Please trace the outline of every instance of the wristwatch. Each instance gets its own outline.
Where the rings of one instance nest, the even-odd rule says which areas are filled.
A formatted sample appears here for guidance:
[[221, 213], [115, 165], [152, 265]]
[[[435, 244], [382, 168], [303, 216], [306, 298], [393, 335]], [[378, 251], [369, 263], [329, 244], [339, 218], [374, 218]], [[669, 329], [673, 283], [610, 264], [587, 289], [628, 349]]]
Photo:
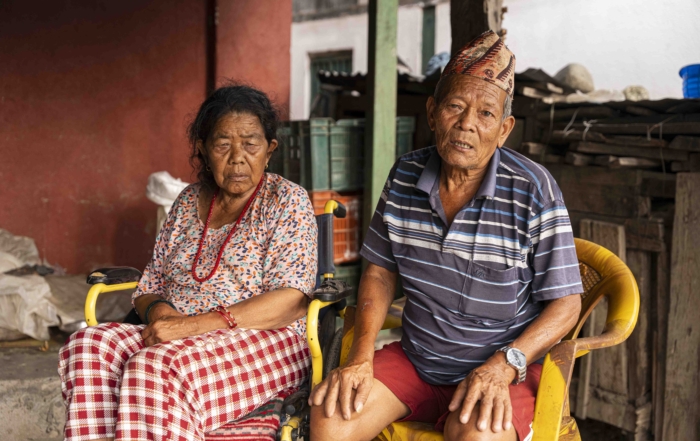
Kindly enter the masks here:
[[518, 384], [523, 382], [526, 378], [527, 366], [525, 354], [521, 351], [515, 348], [509, 346], [505, 346], [497, 350], [505, 353], [506, 359], [506, 363], [517, 371], [517, 375], [512, 384]]

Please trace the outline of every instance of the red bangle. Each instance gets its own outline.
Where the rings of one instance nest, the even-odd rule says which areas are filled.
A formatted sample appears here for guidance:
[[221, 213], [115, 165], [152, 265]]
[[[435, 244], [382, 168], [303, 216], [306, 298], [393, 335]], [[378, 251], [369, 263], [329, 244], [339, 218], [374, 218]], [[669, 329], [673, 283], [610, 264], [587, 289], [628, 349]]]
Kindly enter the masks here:
[[221, 306], [218, 306], [213, 310], [222, 316], [227, 323], [229, 327], [229, 329], [233, 329], [237, 327], [237, 323], [235, 319], [232, 315], [225, 307]]

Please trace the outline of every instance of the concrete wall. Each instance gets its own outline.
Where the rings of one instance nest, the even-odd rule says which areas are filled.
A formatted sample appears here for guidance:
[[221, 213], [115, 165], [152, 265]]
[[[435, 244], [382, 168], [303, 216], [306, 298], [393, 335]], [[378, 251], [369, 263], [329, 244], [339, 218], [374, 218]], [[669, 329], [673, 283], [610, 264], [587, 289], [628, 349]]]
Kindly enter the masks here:
[[[185, 135], [186, 124], [206, 95], [206, 9], [205, 0], [135, 0], [87, 2], [64, 0], [33, 2], [7, 0], [0, 3], [0, 197], [0, 228], [35, 239], [42, 257], [73, 272], [84, 272], [104, 263], [143, 267], [151, 256], [155, 233], [156, 206], [144, 197], [148, 174], [164, 169], [188, 182], [193, 179], [188, 162], [189, 151]], [[291, 23], [291, 0], [242, 0], [221, 3], [219, 22], [220, 35], [217, 77], [233, 77], [260, 84], [285, 101], [289, 88], [289, 31]], [[281, 60], [270, 69], [266, 61], [277, 57]], [[263, 14], [262, 8], [274, 5], [274, 13]], [[250, 14], [244, 21], [238, 13]]]
[[693, 63], [700, 63], [700, 0], [567, 0], [504, 0], [504, 5], [509, 8], [502, 25], [508, 30], [507, 43], [517, 56], [517, 70], [521, 71], [528, 67], [540, 67], [553, 75], [562, 67], [571, 62], [577, 62], [589, 67], [597, 88], [621, 90], [632, 84], [645, 85], [653, 99], [668, 97], [682, 97], [682, 81], [678, 74], [681, 67]]
[[218, 0], [217, 50], [217, 79], [230, 77], [244, 81], [266, 92], [278, 106], [286, 119], [289, 113], [290, 83], [290, 66], [291, 60], [290, 47], [292, 12], [292, 0]]

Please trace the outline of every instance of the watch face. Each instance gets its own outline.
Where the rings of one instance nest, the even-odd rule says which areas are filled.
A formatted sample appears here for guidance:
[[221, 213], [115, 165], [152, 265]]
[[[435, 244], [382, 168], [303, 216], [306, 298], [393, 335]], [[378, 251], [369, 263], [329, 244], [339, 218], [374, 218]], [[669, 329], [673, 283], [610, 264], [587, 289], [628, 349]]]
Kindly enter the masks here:
[[511, 364], [519, 368], [526, 366], [526, 361], [525, 356], [520, 350], [511, 349], [506, 352], [507, 361]]

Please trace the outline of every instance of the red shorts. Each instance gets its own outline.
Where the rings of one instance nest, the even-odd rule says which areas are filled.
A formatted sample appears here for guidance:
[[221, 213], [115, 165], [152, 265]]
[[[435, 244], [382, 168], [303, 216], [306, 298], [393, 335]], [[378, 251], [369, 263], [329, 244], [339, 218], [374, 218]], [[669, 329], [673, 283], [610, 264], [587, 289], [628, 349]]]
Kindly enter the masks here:
[[[443, 386], [431, 385], [420, 378], [415, 368], [405, 354], [399, 342], [395, 342], [385, 346], [374, 354], [374, 377], [385, 385], [398, 399], [409, 407], [411, 413], [401, 421], [417, 421], [429, 423], [435, 423], [435, 430], [442, 432], [449, 412], [448, 407], [457, 386]], [[534, 415], [534, 405], [542, 368], [541, 364], [532, 364], [528, 366], [526, 381], [516, 386], [510, 385], [510, 394], [513, 413], [513, 425], [520, 441], [528, 441], [531, 437], [531, 425]]]

